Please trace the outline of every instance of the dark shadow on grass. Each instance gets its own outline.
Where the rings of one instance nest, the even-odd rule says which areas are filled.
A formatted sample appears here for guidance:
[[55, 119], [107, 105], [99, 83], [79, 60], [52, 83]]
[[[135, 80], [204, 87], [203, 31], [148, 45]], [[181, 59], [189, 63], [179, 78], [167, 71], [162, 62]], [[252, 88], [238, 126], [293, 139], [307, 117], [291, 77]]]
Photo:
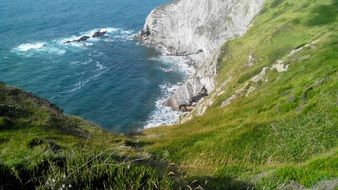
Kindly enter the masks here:
[[[2, 117], [2, 123], [0, 123], [0, 131], [5, 130], [11, 129], [14, 128], [14, 123], [9, 119], [5, 117]], [[1, 118], [1, 114], [0, 116]]]
[[143, 148], [144, 146], [148, 146], [153, 144], [153, 142], [140, 141], [136, 141], [131, 139], [126, 139], [128, 140], [125, 140], [124, 144], [127, 146], [134, 148]]
[[306, 24], [308, 26], [317, 26], [324, 25], [328, 24], [333, 23], [336, 21], [338, 13], [338, 0], [332, 0], [332, 3], [329, 5], [321, 5], [314, 7], [311, 13], [311, 17], [309, 19]]
[[[72, 184], [72, 189], [133, 189], [133, 183], [142, 185], [137, 189], [162, 189], [160, 185], [165, 185], [162, 180], [164, 178], [169, 179], [173, 182], [172, 186], [177, 187], [177, 189], [185, 184], [181, 179], [181, 175], [176, 166], [169, 163], [164, 160], [155, 157], [145, 158], [120, 157], [117, 155], [104, 154], [100, 155], [83, 155], [88, 162], [83, 165], [73, 165], [67, 164], [71, 158], [61, 157], [56, 155], [42, 159], [33, 167], [27, 167], [27, 163], [22, 163], [9, 167], [0, 163], [0, 189], [8, 190], [21, 189], [34, 189], [37, 187], [44, 189], [49, 189], [47, 183], [47, 174], [57, 180], [57, 183], [55, 183], [58, 187], [65, 183]], [[58, 171], [62, 171], [67, 177], [60, 178]], [[123, 188], [116, 186], [119, 184], [125, 184], [128, 188]], [[140, 181], [133, 181], [132, 177], [136, 180], [142, 180]], [[170, 175], [171, 172], [175, 175]], [[84, 172], [93, 171], [89, 173]], [[168, 189], [164, 187], [163, 189]]]
[[3, 190], [21, 189], [25, 189], [24, 188], [21, 183], [16, 177], [17, 176], [13, 175], [10, 169], [11, 168], [9, 168], [2, 164], [0, 164], [0, 189]]

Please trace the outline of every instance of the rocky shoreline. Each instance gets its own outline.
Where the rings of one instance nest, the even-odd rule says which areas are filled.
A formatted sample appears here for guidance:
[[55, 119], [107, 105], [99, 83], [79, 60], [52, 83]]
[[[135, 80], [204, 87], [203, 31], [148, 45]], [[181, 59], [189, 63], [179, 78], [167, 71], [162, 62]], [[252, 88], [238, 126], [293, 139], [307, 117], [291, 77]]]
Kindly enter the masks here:
[[215, 87], [215, 83], [217, 60], [221, 46], [228, 40], [243, 35], [246, 31], [255, 15], [263, 8], [264, 0], [214, 0], [210, 1], [202, 0], [178, 0], [154, 9], [148, 16], [143, 29], [138, 33], [138, 37], [144, 44], [156, 47], [163, 55], [178, 56], [186, 58], [190, 64], [195, 68], [195, 72], [184, 82], [164, 104], [175, 110], [179, 110], [185, 112], [189, 112], [194, 109], [200, 100], [212, 93]]

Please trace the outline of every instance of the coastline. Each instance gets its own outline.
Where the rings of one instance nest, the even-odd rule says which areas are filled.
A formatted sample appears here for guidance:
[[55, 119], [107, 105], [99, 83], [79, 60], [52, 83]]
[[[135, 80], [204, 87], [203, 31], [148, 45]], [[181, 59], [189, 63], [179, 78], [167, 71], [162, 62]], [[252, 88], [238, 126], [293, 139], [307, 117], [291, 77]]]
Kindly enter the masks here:
[[221, 46], [228, 40], [239, 37], [245, 34], [250, 25], [252, 20], [258, 13], [264, 4], [264, 0], [257, 0], [253, 1], [247, 0], [235, 0], [227, 2], [219, 0], [208, 2], [201, 0], [198, 2], [191, 0], [179, 0], [166, 4], [162, 5], [152, 10], [146, 19], [144, 27], [137, 35], [138, 38], [144, 45], [153, 47], [158, 51], [165, 56], [168, 55], [179, 57], [189, 61], [186, 64], [194, 68], [194, 72], [188, 74], [188, 76], [180, 86], [175, 89], [167, 99], [163, 101], [163, 105], [170, 108], [176, 112], [180, 112], [180, 116], [174, 124], [184, 122], [190, 120], [193, 115], [202, 115], [213, 101], [207, 101], [206, 105], [201, 105], [204, 99], [213, 93], [216, 85], [215, 79], [217, 74], [217, 59], [220, 53]]
[[161, 54], [157, 57], [151, 58], [152, 60], [156, 60], [162, 63], [168, 67], [162, 67], [161, 70], [165, 72], [173, 72], [171, 71], [179, 72], [183, 77], [183, 81], [175, 83], [167, 83], [160, 85], [161, 92], [161, 96], [156, 100], [155, 105], [155, 109], [150, 113], [148, 118], [143, 128], [145, 129], [157, 127], [165, 125], [172, 125], [177, 124], [180, 119], [184, 113], [180, 111], [174, 110], [167, 106], [163, 104], [171, 95], [175, 93], [180, 86], [196, 71], [192, 66], [188, 64], [190, 62], [186, 58], [177, 56], [170, 56]]

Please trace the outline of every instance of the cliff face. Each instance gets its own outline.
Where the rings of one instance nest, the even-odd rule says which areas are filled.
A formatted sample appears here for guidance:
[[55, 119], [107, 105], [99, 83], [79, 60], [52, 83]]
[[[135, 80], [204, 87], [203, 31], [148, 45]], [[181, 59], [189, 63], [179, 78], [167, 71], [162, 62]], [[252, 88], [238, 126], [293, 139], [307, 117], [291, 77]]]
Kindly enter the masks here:
[[214, 78], [216, 74], [216, 59], [218, 55], [218, 51], [222, 44], [227, 40], [244, 34], [254, 16], [259, 12], [263, 4], [264, 0], [178, 0], [171, 3], [164, 5], [153, 10], [147, 18], [143, 29], [140, 33], [140, 38], [147, 44], [155, 46], [165, 54], [172, 55], [183, 56], [190, 60], [196, 69], [196, 71], [176, 92], [165, 104], [175, 109], [189, 110], [197, 101], [212, 91], [214, 87]]

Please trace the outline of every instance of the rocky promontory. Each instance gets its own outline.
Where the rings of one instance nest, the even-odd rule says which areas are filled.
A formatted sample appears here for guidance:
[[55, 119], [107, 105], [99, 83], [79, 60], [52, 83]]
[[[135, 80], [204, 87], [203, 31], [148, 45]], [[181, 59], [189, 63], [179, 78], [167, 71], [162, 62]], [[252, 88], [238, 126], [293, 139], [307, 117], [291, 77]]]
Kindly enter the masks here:
[[199, 100], [211, 93], [215, 86], [215, 82], [217, 59], [220, 48], [225, 41], [243, 35], [246, 31], [255, 15], [261, 10], [264, 0], [178, 0], [154, 9], [147, 18], [143, 30], [139, 33], [139, 37], [144, 43], [155, 47], [165, 55], [178, 56], [185, 57], [196, 70], [189, 78], [164, 104], [171, 107], [176, 110], [190, 111]]

